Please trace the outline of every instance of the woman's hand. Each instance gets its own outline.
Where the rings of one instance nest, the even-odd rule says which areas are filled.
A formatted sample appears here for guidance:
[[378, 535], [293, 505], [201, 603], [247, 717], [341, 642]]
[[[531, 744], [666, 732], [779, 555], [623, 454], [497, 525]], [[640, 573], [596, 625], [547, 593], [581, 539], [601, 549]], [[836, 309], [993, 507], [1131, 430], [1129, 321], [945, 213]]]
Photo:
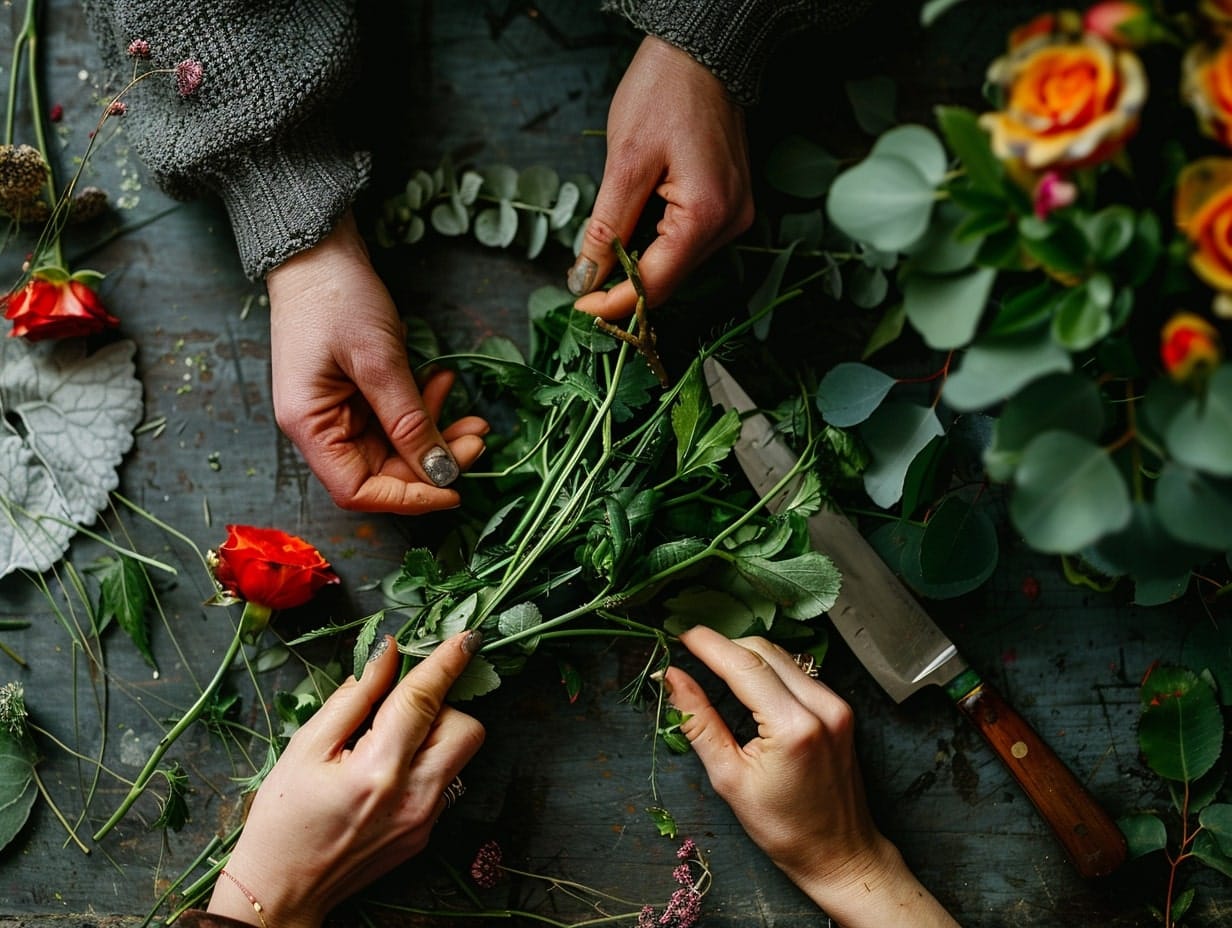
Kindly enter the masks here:
[[[208, 911], [272, 928], [316, 928], [335, 905], [424, 848], [433, 826], [446, 806], [444, 791], [482, 744], [485, 730], [477, 720], [443, 703], [447, 692], [483, 641], [479, 632], [467, 632], [446, 640], [390, 690], [401, 658], [387, 636], [358, 681], [351, 676], [294, 736], [256, 795], [242, 833], [225, 868], [230, 877], [219, 875]], [[255, 912], [249, 893], [262, 905], [261, 913]]]
[[326, 239], [274, 269], [267, 278], [270, 301], [273, 397], [276, 420], [335, 501], [345, 509], [414, 514], [459, 506], [459, 493], [447, 487], [482, 454], [488, 424], [480, 417], [468, 416], [440, 431], [436, 424], [454, 378], [447, 371], [436, 372], [420, 387], [412, 375], [405, 347], [403, 327], [393, 300], [372, 266], [352, 216], [348, 212]]
[[744, 113], [713, 74], [684, 51], [660, 39], [644, 38], [613, 96], [607, 121], [605, 170], [579, 254], [566, 279], [571, 293], [584, 296], [575, 303], [577, 309], [614, 321], [634, 312], [637, 296], [631, 283], [625, 280], [610, 290], [590, 293], [607, 278], [616, 262], [613, 239], [628, 247], [638, 220], [653, 193], [666, 201], [655, 239], [640, 254], [638, 268], [650, 308], [663, 303], [695, 267], [750, 226], [754, 214]]
[[741, 746], [694, 679], [677, 666], [668, 669], [663, 679], [673, 705], [689, 717], [680, 727], [704, 766], [716, 792], [727, 802], [753, 841], [832, 918], [848, 928], [953, 928], [956, 923], [909, 871], [895, 847], [876, 829], [867, 804], [854, 750], [854, 716], [849, 706], [829, 688], [804, 673], [784, 650], [760, 637], [733, 641], [702, 625], [681, 634], [682, 643], [724, 681], [758, 724], [757, 736]]

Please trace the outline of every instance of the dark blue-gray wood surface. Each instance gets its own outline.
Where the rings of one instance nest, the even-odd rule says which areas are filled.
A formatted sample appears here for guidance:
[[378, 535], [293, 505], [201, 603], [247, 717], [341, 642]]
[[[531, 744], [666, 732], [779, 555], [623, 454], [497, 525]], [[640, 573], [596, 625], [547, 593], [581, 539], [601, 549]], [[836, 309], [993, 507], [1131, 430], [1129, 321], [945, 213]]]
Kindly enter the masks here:
[[[181, 205], [80, 260], [108, 274], [101, 293], [137, 346], [147, 422], [166, 417], [165, 429], [141, 433], [122, 470], [122, 492], [206, 549], [222, 541], [225, 522], [276, 525], [318, 543], [344, 579], [282, 633], [365, 615], [380, 604], [372, 588], [434, 522], [344, 513], [333, 505], [276, 427], [271, 410], [266, 316], [261, 290], [239, 272], [225, 216], [213, 203]], [[586, 688], [570, 705], [548, 659], [467, 708], [488, 724], [488, 742], [466, 773], [467, 795], [445, 818], [424, 858], [396, 871], [379, 889], [391, 898], [413, 884], [458, 899], [439, 871], [441, 859], [464, 870], [479, 843], [497, 837], [511, 865], [585, 882], [629, 898], [660, 903], [670, 892], [674, 845], [657, 835], [647, 815], [652, 717], [620, 701], [641, 655], [618, 648], [576, 652]], [[380, 156], [374, 190], [391, 192], [412, 167], [433, 167], [445, 152], [462, 151], [471, 161], [602, 173], [603, 140], [583, 132], [603, 128], [608, 99], [631, 48], [629, 34], [587, 4], [468, 2], [385, 5], [369, 53], [364, 127]], [[1097, 883], [1083, 883], [1064, 860], [1046, 827], [974, 731], [938, 691], [894, 705], [837, 642], [823, 677], [857, 708], [861, 762], [878, 822], [927, 884], [966, 926], [1151, 925], [1147, 905], [1162, 903], [1166, 870], [1157, 854]], [[970, 661], [997, 686], [1116, 817], [1166, 802], [1137, 758], [1137, 680], [1154, 660], [1177, 661], [1188, 629], [1209, 619], [1195, 599], [1149, 611], [1066, 583], [1054, 561], [1029, 557], [1003, 532], [1003, 565], [983, 592], [933, 609]], [[180, 573], [159, 595], [182, 652], [158, 620], [152, 636], [161, 671], [157, 679], [114, 628], [105, 638], [106, 680], [93, 677], [69, 634], [25, 577], [0, 582], [0, 618], [29, 617], [31, 628], [1, 636], [30, 662], [26, 671], [0, 657], [0, 678], [22, 680], [34, 722], [91, 755], [105, 733], [108, 767], [131, 777], [170, 716], [191, 701], [228, 643], [229, 629], [222, 613], [200, 606], [210, 591], [192, 551], [137, 517], [123, 517], [137, 548], [174, 562]], [[147, 829], [158, 808], [149, 797], [87, 857], [73, 846], [41, 800], [23, 834], [0, 855], [0, 916], [14, 924], [140, 917], [211, 836], [234, 826], [242, 814], [243, 793], [230, 778], [246, 765], [198, 726], [172, 752], [190, 774], [192, 822], [178, 833]], [[918, 35], [909, 3], [883, 5], [876, 20], [834, 46], [793, 44], [795, 58], [775, 63], [764, 108], [752, 117], [755, 155], [792, 119], [842, 122], [841, 77], [889, 69], [906, 78], [907, 100], [973, 93], [1005, 27], [1038, 4], [970, 4], [954, 17], [945, 42]], [[550, 248], [539, 261], [440, 239], [378, 258], [404, 311], [425, 316], [453, 347], [465, 349], [493, 331], [524, 339], [526, 297], [537, 285], [562, 282], [570, 255]], [[749, 842], [692, 757], [659, 753], [660, 801], [709, 854], [715, 875], [703, 925], [791, 926], [823, 923], [813, 908]], [[52, 134], [63, 168], [84, 149], [106, 79], [75, 2], [50, 0], [43, 24], [48, 101], [66, 110]], [[126, 206], [71, 241], [82, 250], [120, 224], [137, 225], [174, 205], [152, 188], [121, 133], [99, 148], [86, 174]], [[92, 769], [40, 737], [46, 786], [72, 821], [81, 815]], [[1232, 912], [1232, 884], [1188, 866], [1181, 875], [1199, 890], [1189, 924], [1221, 926]], [[104, 775], [78, 829], [86, 842], [124, 792]], [[570, 912], [568, 902], [515, 883], [491, 897]], [[265, 691], [295, 686], [303, 670], [294, 660], [262, 680]], [[0, 48], [7, 49], [24, 4], [0, 8]], [[0, 255], [0, 271], [10, 280], [28, 247], [15, 240]], [[260, 710], [240, 679], [243, 721], [261, 727]], [[740, 719], [731, 699], [715, 692], [722, 710]], [[1023, 594], [1028, 577], [1040, 584], [1038, 599]], [[454, 924], [448, 920], [402, 918], [406, 924]], [[104, 723], [93, 699], [106, 692]]]

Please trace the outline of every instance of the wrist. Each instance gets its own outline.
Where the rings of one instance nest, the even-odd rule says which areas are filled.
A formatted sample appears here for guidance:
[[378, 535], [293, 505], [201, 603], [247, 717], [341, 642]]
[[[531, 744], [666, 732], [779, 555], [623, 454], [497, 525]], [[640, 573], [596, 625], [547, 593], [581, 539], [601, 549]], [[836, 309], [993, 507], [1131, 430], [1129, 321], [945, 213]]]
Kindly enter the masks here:
[[341, 216], [328, 234], [311, 247], [290, 257], [269, 272], [266, 280], [271, 306], [281, 303], [284, 296], [298, 297], [307, 292], [337, 287], [358, 267], [368, 271], [372, 268], [368, 252], [352, 213], [348, 210]]
[[232, 867], [233, 858], [219, 873], [206, 911], [212, 915], [222, 916], [232, 921], [245, 923], [255, 928], [320, 928], [325, 913], [314, 910], [300, 894], [282, 891], [273, 883], [262, 881], [257, 873], [238, 864]]

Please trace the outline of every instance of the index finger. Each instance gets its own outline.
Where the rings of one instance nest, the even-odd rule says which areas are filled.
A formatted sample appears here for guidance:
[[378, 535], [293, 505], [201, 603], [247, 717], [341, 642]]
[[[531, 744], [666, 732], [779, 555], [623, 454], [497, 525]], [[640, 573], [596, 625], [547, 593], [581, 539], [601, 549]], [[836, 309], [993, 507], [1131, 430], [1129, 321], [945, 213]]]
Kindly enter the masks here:
[[478, 629], [459, 633], [443, 642], [426, 658], [410, 670], [389, 694], [376, 712], [367, 738], [374, 742], [383, 756], [391, 755], [408, 765], [419, 749], [440, 714], [449, 689], [462, 674], [474, 653], [478, 651], [484, 639]]

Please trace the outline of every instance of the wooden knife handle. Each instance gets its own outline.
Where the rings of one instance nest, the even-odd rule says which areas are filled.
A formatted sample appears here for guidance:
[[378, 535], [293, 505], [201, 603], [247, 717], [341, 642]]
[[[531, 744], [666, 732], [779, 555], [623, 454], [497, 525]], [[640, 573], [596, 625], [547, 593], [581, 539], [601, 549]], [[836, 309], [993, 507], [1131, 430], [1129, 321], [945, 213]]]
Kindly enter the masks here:
[[1116, 870], [1127, 858], [1126, 841], [1120, 829], [1073, 774], [1031, 727], [989, 684], [983, 682], [956, 701], [1007, 767], [1058, 838], [1073, 865], [1084, 878], [1104, 876]]

